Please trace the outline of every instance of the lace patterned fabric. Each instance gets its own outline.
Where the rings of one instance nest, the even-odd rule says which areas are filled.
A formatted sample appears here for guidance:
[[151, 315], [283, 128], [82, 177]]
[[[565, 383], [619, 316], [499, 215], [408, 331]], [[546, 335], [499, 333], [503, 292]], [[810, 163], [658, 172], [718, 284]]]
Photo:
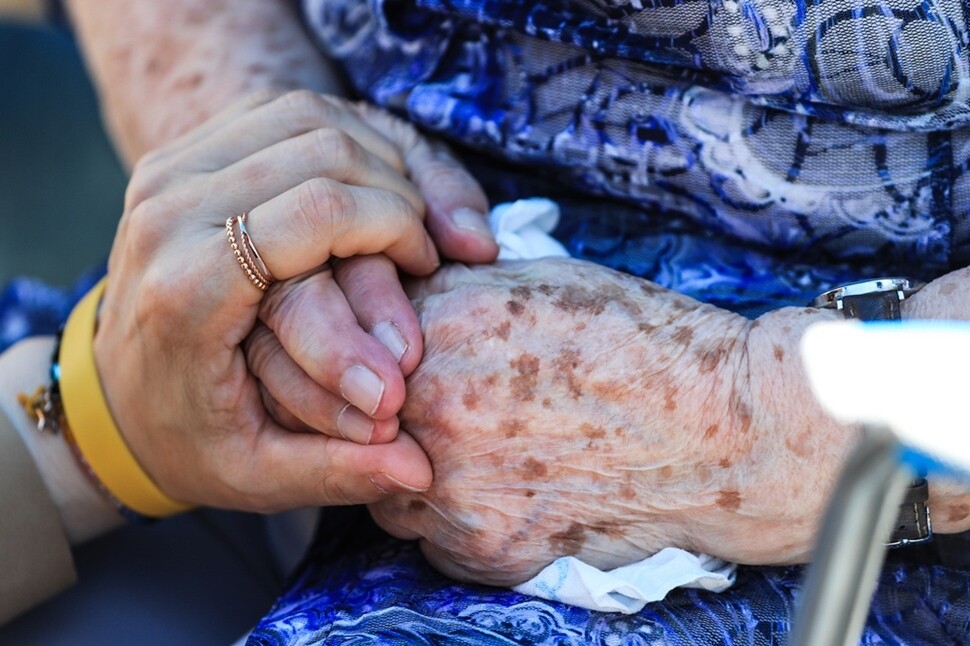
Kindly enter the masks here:
[[790, 0], [513, 1], [488, 0], [305, 0], [308, 21], [323, 47], [346, 67], [352, 84], [363, 94], [432, 131], [505, 159], [553, 169], [589, 192], [618, 197], [662, 220], [674, 211], [724, 237], [780, 251], [814, 266], [833, 258], [864, 262], [876, 255], [882, 263], [933, 273], [967, 261], [968, 161], [968, 70], [966, 4], [958, 0], [831, 0], [798, 3]]

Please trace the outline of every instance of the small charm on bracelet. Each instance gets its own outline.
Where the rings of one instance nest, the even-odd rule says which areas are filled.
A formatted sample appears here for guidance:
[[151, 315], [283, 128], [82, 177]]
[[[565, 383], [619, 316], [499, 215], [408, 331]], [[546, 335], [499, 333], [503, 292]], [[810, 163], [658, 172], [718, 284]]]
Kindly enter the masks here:
[[18, 401], [28, 415], [35, 420], [38, 431], [49, 433], [56, 435], [60, 434], [65, 425], [65, 418], [59, 395], [53, 388], [40, 386], [32, 396], [21, 393], [17, 394]]

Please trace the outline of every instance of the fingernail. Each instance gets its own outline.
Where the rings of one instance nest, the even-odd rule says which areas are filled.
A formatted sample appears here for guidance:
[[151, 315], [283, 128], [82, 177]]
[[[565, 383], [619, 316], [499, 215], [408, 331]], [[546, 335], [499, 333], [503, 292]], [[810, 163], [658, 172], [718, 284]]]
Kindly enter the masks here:
[[428, 487], [418, 487], [404, 483], [382, 472], [370, 477], [372, 483], [380, 492], [390, 494], [405, 491], [415, 493], [427, 491]]
[[472, 209], [463, 207], [458, 209], [451, 213], [451, 219], [454, 225], [459, 229], [472, 232], [486, 238], [491, 241], [494, 241], [494, 237], [486, 220], [485, 215]]
[[380, 341], [392, 354], [398, 363], [406, 352], [409, 346], [398, 327], [391, 320], [379, 322], [372, 330], [372, 335]]
[[364, 445], [369, 444], [374, 430], [374, 422], [351, 404], [347, 404], [340, 412], [337, 419], [337, 426], [338, 430], [343, 437], [349, 441]]
[[380, 403], [384, 390], [384, 383], [374, 372], [362, 365], [354, 365], [343, 373], [340, 383], [340, 392], [346, 400], [369, 415], [373, 415]]

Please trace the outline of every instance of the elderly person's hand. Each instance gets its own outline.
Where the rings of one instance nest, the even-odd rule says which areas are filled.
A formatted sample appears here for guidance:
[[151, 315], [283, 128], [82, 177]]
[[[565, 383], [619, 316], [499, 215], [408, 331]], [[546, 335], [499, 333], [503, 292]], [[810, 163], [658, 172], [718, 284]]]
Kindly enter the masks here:
[[[250, 367], [261, 383], [274, 416], [292, 430], [332, 432], [362, 444], [392, 440], [397, 430], [397, 413], [403, 401], [403, 380], [417, 365], [422, 355], [422, 336], [414, 310], [403, 290], [393, 260], [386, 254], [369, 256], [354, 263], [352, 271], [341, 271], [339, 262], [332, 263], [335, 271], [326, 270], [275, 286], [262, 306], [259, 324], [247, 342]], [[327, 171], [350, 184], [367, 183], [367, 172], [380, 177], [384, 187], [405, 197], [426, 219], [426, 227], [437, 248], [450, 257], [478, 263], [493, 260], [498, 250], [481, 213], [488, 203], [477, 183], [443, 145], [423, 138], [412, 126], [373, 106], [297, 91], [278, 99], [296, 104], [289, 108], [298, 128], [320, 128], [328, 132], [319, 149], [305, 154], [325, 160]], [[381, 352], [367, 333], [384, 345], [387, 352]], [[298, 157], [289, 164], [303, 164]], [[386, 361], [388, 351], [394, 362]]]
[[[422, 223], [423, 201], [400, 171], [403, 163], [395, 146], [342, 104], [318, 100], [307, 92], [278, 96], [265, 93], [233, 106], [173, 144], [143, 159], [135, 169], [126, 198], [126, 207], [109, 261], [109, 278], [93, 346], [109, 407], [129, 447], [152, 479], [172, 498], [187, 502], [266, 511], [298, 506], [374, 501], [389, 492], [425, 489], [431, 481], [430, 465], [416, 442], [393, 426], [378, 445], [364, 446], [341, 439], [338, 417], [347, 399], [378, 416], [391, 417], [403, 399], [404, 383], [396, 358], [377, 339], [359, 329], [357, 317], [345, 300], [334, 297], [334, 284], [325, 263], [335, 258], [380, 253], [410, 273], [427, 274], [438, 265], [437, 252]], [[302, 367], [332, 393], [317, 400], [323, 433], [292, 433], [278, 426], [265, 409], [258, 382], [249, 370], [242, 347], [260, 313], [284, 343], [313, 344]], [[227, 239], [227, 219], [246, 212], [248, 233], [271, 274], [279, 280], [265, 297], [242, 269]], [[320, 319], [286, 319], [282, 315], [297, 304]], [[240, 229], [234, 226], [238, 246], [244, 247]], [[300, 288], [290, 288], [288, 279], [297, 277]]]
[[574, 555], [603, 568], [633, 562], [670, 545], [749, 563], [797, 562], [808, 559], [829, 491], [857, 433], [829, 419], [813, 400], [801, 372], [796, 340], [809, 323], [836, 316], [830, 311], [788, 307], [754, 322], [602, 267], [572, 260], [549, 260], [487, 268], [448, 267], [416, 288], [417, 304], [425, 334], [425, 359], [411, 377], [401, 424], [427, 451], [434, 469], [434, 484], [426, 493], [398, 495], [370, 507], [378, 523], [396, 536], [421, 539], [422, 549], [436, 567], [457, 578], [496, 584], [520, 583], [558, 556]]

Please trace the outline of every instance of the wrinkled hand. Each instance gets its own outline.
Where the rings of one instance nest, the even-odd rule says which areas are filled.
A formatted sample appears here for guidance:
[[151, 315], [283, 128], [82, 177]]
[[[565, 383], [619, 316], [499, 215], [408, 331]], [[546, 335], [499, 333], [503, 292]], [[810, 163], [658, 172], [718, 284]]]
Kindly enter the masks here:
[[[274, 286], [260, 311], [260, 323], [247, 342], [247, 356], [252, 371], [261, 381], [268, 405], [277, 419], [293, 430], [313, 430], [365, 444], [392, 441], [397, 432], [397, 413], [404, 399], [404, 379], [421, 360], [423, 338], [413, 309], [400, 284], [395, 264], [384, 255], [357, 257]], [[375, 107], [306, 93], [293, 124], [294, 129], [321, 128], [329, 134], [318, 151], [307, 151], [311, 159], [321, 158], [331, 165], [329, 174], [350, 184], [379, 182], [426, 212], [426, 226], [441, 254], [466, 262], [492, 261], [498, 250], [483, 217], [488, 204], [479, 186], [444, 146], [421, 137], [412, 126]]]
[[797, 381], [798, 357], [772, 342], [775, 332], [794, 335], [817, 314], [792, 309], [776, 320], [753, 322], [625, 275], [579, 261], [547, 260], [490, 267], [448, 267], [417, 287], [416, 301], [425, 335], [425, 359], [411, 377], [401, 425], [425, 448], [434, 468], [434, 483], [426, 493], [396, 496], [371, 506], [373, 516], [385, 529], [402, 538], [420, 538], [423, 551], [437, 568], [456, 578], [503, 585], [525, 581], [558, 556], [574, 555], [605, 569], [635, 561], [670, 545], [748, 562], [780, 562], [806, 559], [827, 492], [853, 436], [836, 425], [814, 430], [806, 422], [821, 413], [792, 388], [787, 390], [797, 413], [778, 425], [768, 412], [762, 371], [787, 384]]
[[[328, 317], [311, 324], [325, 338], [323, 352], [295, 352], [307, 373], [376, 416], [390, 417], [403, 398], [404, 382], [395, 358], [376, 338], [360, 330], [352, 304], [335, 290], [324, 264], [334, 258], [379, 254], [412, 274], [429, 274], [438, 264], [438, 254], [422, 223], [425, 202], [400, 172], [404, 164], [394, 146], [344, 107], [302, 91], [280, 96], [264, 93], [235, 105], [169, 146], [145, 157], [135, 168], [126, 197], [126, 207], [109, 261], [109, 279], [94, 344], [96, 361], [111, 411], [128, 445], [151, 478], [172, 498], [187, 502], [266, 511], [298, 506], [373, 501], [391, 492], [426, 488], [432, 475], [425, 455], [411, 438], [402, 433], [386, 444], [363, 446], [340, 439], [332, 416], [324, 424], [327, 434], [290, 432], [277, 425], [264, 407], [257, 381], [249, 369], [241, 346], [261, 314], [286, 348], [322, 338], [299, 329], [310, 321], [284, 316], [288, 309], [327, 307]], [[280, 280], [266, 297], [241, 272], [226, 239], [225, 219], [248, 211], [247, 227], [271, 273]], [[384, 379], [382, 397], [369, 399], [367, 369]], [[340, 411], [344, 397], [331, 394], [321, 405], [325, 413]], [[260, 375], [271, 385], [272, 360]], [[302, 287], [289, 286], [299, 276]]]

